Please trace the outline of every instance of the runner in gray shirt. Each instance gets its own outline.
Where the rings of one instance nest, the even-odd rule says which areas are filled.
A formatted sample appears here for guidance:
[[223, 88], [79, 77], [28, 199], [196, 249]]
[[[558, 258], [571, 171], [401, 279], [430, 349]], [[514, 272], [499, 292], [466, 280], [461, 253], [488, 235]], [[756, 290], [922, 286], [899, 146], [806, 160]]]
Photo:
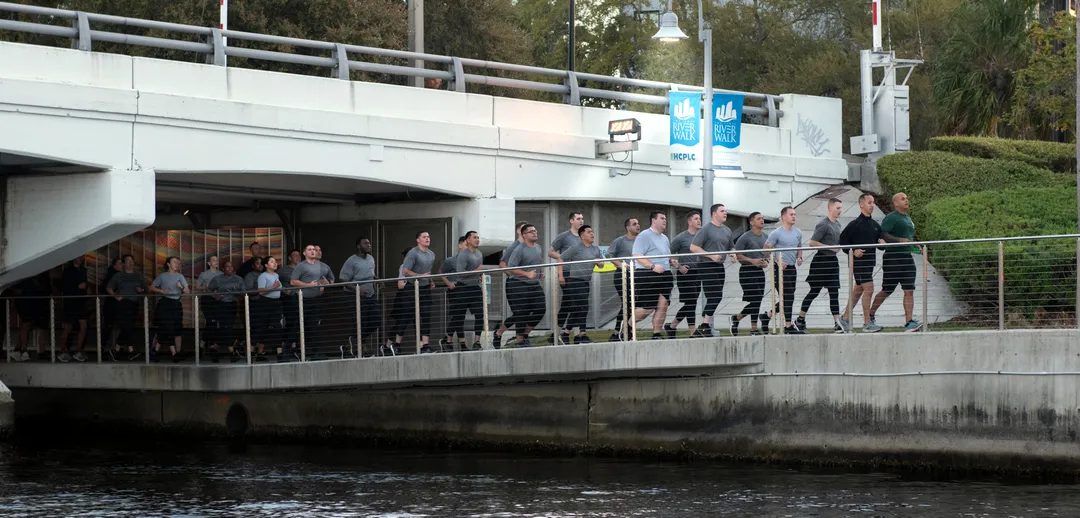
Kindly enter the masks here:
[[569, 316], [566, 330], [579, 329], [574, 344], [593, 343], [587, 334], [587, 318], [589, 310], [589, 298], [593, 269], [600, 263], [580, 263], [563, 266], [563, 262], [585, 261], [602, 259], [602, 254], [598, 246], [594, 245], [595, 233], [589, 225], [583, 225], [579, 230], [579, 235], [583, 243], [571, 247], [561, 254], [560, 263], [558, 267], [559, 281], [562, 286], [565, 297], [564, 302], [569, 305]]
[[[828, 249], [822, 248], [817, 250], [811, 262], [807, 282], [810, 288], [802, 303], [800, 314], [795, 323], [801, 330], [806, 331], [806, 315], [813, 302], [823, 288], [829, 292], [830, 308], [834, 321], [834, 333], [843, 333], [844, 329], [839, 322], [840, 315], [839, 306], [840, 273], [837, 249]], [[820, 219], [809, 242], [810, 247], [839, 245], [841, 229], [838, 219], [843, 209], [842, 201], [833, 197], [828, 202], [828, 215]]]
[[[542, 244], [537, 243], [537, 231], [534, 225], [527, 224], [521, 229], [525, 242], [516, 248], [506, 264], [512, 269], [507, 272], [511, 277], [507, 281], [507, 298], [513, 315], [504, 322], [506, 326], [516, 325], [517, 347], [530, 347], [529, 335], [546, 313], [545, 295], [538, 281], [543, 275], [536, 266], [544, 263]], [[502, 333], [497, 331], [492, 343], [495, 348], [501, 348]]]
[[[353, 310], [353, 315], [357, 310], [355, 292], [359, 291], [360, 309], [360, 337], [356, 336], [356, 326], [350, 326], [347, 339], [349, 343], [350, 352], [358, 357], [362, 356], [359, 345], [363, 343], [362, 337], [375, 333], [381, 323], [381, 309], [377, 301], [375, 284], [371, 282], [366, 282], [355, 285], [348, 285], [344, 288], [351, 297], [346, 306]], [[370, 239], [365, 236], [359, 236], [355, 242], [357, 252], [346, 260], [341, 269], [338, 278], [341, 282], [373, 281], [375, 277], [376, 264], [372, 253], [372, 245]], [[341, 350], [343, 358], [345, 351], [343, 345]], [[374, 340], [367, 343], [378, 345]]]
[[419, 287], [419, 301], [421, 348], [422, 353], [433, 352], [429, 345], [431, 322], [430, 316], [432, 300], [430, 276], [435, 260], [435, 254], [430, 249], [431, 238], [429, 232], [421, 231], [416, 234], [416, 246], [407, 252], [402, 265], [402, 273], [409, 280], [397, 295], [403, 302], [396, 305], [395, 326], [392, 330], [393, 342], [386, 344], [393, 348], [399, 346], [409, 327], [415, 324], [416, 298], [414, 283]]
[[[773, 230], [768, 237], [765, 248], [798, 248], [794, 250], [789, 250], [780, 253], [779, 261], [774, 259], [775, 267], [775, 275], [777, 279], [782, 279], [781, 299], [785, 324], [784, 334], [804, 334], [806, 333], [794, 325], [793, 304], [795, 297], [795, 293], [797, 274], [797, 267], [802, 265], [802, 231], [794, 226], [796, 221], [796, 212], [791, 206], [783, 208], [781, 212], [781, 227]], [[776, 310], [780, 310], [781, 306], [778, 302]]]
[[[624, 270], [627, 263], [623, 261], [614, 261], [618, 269], [613, 277], [613, 281], [622, 306], [616, 316], [615, 327], [612, 334], [609, 338], [609, 342], [622, 341], [624, 334], [624, 317], [631, 312], [629, 297], [624, 295]], [[626, 234], [616, 238], [608, 247], [606, 257], [616, 259], [632, 257], [634, 243], [640, 231], [640, 224], [637, 218], [627, 218], [624, 223]]]
[[746, 305], [741, 311], [731, 317], [730, 332], [732, 336], [738, 336], [740, 320], [749, 315], [751, 322], [750, 336], [760, 335], [758, 328], [759, 316], [763, 323], [763, 327], [768, 327], [769, 315], [759, 312], [766, 288], [766, 278], [765, 271], [769, 263], [763, 252], [768, 236], [763, 230], [765, 218], [758, 212], [752, 212], [746, 220], [750, 228], [741, 234], [736, 243], [736, 258], [739, 263], [739, 279], [742, 292], [742, 298]]
[[[559, 234], [552, 243], [548, 255], [557, 261], [564, 252], [573, 246], [581, 244], [580, 229], [584, 224], [583, 214], [575, 212], [571, 212], [568, 218], [570, 229]], [[566, 300], [566, 295], [564, 291], [561, 299], [555, 326], [561, 329], [560, 339], [563, 344], [570, 344], [570, 339], [567, 322], [570, 316], [570, 307]], [[556, 343], [555, 334], [549, 339], [552, 344]]]
[[320, 343], [320, 324], [323, 308], [323, 303], [321, 299], [325, 285], [331, 282], [324, 274], [329, 268], [318, 260], [318, 253], [316, 245], [310, 244], [304, 248], [304, 260], [295, 266], [290, 277], [290, 284], [295, 287], [301, 288], [302, 306], [301, 316], [305, 346], [306, 351], [310, 351], [311, 360], [324, 359], [324, 352], [331, 351], [332, 345]]
[[[705, 322], [699, 326], [693, 337], [713, 337], [712, 327], [714, 314], [722, 299], [726, 275], [725, 262], [727, 254], [701, 256], [697, 266], [706, 300], [702, 313]], [[694, 253], [713, 252], [729, 252], [733, 246], [731, 229], [725, 225], [727, 218], [727, 210], [723, 204], [714, 204], [711, 208], [711, 215], [709, 223], [705, 224], [695, 236], [690, 248]]]
[[[672, 259], [676, 270], [675, 280], [679, 293], [680, 308], [670, 324], [665, 325], [665, 331], [670, 339], [675, 339], [678, 327], [684, 318], [688, 323], [690, 334], [694, 335], [697, 327], [695, 321], [698, 299], [702, 289], [702, 276], [696, 264], [700, 261], [700, 256], [685, 256]], [[671, 242], [672, 254], [685, 254], [692, 253], [691, 246], [702, 225], [701, 213], [697, 211], [691, 211], [687, 216], [687, 230], [677, 235]]]
[[500, 258], [499, 263], [499, 268], [506, 268], [506, 263], [516, 247], [520, 245], [523, 241], [521, 233], [522, 228], [528, 223], [524, 221], [519, 221], [515, 226], [515, 239], [509, 246], [505, 248]]
[[630, 286], [634, 291], [635, 322], [642, 320], [652, 314], [653, 339], [665, 339], [661, 332], [666, 316], [668, 301], [673, 285], [673, 279], [670, 272], [670, 261], [668, 257], [653, 257], [652, 256], [670, 256], [670, 246], [668, 238], [664, 234], [667, 224], [666, 215], [661, 211], [650, 212], [650, 227], [639, 234], [634, 244], [633, 254], [635, 258], [634, 283]]
[[235, 293], [244, 291], [243, 279], [235, 273], [234, 267], [231, 261], [226, 261], [223, 267], [224, 273], [210, 281], [207, 288], [214, 293], [215, 303], [217, 314], [215, 319], [217, 327], [213, 331], [208, 333], [207, 341], [210, 346], [211, 360], [216, 363], [220, 361], [219, 350], [220, 344], [225, 343], [232, 363], [239, 361], [239, 353], [235, 348], [236, 337], [233, 327], [237, 312], [237, 297]]
[[483, 299], [480, 287], [482, 276], [479, 272], [483, 264], [483, 255], [479, 252], [480, 238], [477, 232], [469, 231], [463, 237], [462, 248], [456, 256], [447, 262], [452, 264], [451, 271], [464, 274], [455, 276], [447, 282], [448, 294], [447, 336], [439, 343], [445, 349], [454, 350], [454, 337], [456, 333], [458, 350], [467, 350], [465, 343], [465, 320], [467, 312], [472, 314], [474, 339], [471, 350], [481, 350], [480, 339], [483, 329]]

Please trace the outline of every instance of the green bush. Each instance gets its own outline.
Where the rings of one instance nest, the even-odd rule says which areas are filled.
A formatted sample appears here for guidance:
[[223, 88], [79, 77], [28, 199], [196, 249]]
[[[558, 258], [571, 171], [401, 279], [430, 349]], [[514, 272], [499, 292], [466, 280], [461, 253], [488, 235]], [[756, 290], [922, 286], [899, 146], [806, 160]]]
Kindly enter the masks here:
[[1075, 144], [1030, 140], [1016, 140], [980, 137], [958, 137], [935, 137], [930, 140], [930, 150], [948, 152], [964, 156], [977, 158], [1014, 160], [1062, 173], [1075, 173], [1076, 168]]
[[1025, 187], [1060, 187], [1075, 186], [1076, 179], [1072, 176], [1059, 174], [1022, 162], [1010, 160], [973, 158], [940, 151], [898, 153], [884, 157], [878, 161], [878, 173], [887, 201], [895, 192], [905, 192], [911, 200], [910, 211], [917, 228], [917, 236], [925, 240], [922, 228], [926, 223], [924, 208], [936, 200], [947, 197], [967, 195], [974, 192]]
[[[1036, 235], [1072, 234], [1077, 232], [1076, 193], [1074, 188], [1054, 187], [1050, 188], [1024, 188], [982, 192], [936, 200], [926, 207], [922, 240], [950, 240], [992, 237], [1014, 237]], [[1009, 313], [1020, 313], [1026, 321], [1045, 326], [1062, 321], [1054, 315], [1072, 314], [1076, 305], [1077, 239], [1059, 239], [1008, 241], [1004, 243], [1005, 304]], [[956, 245], [930, 245], [929, 258], [939, 273], [947, 279], [952, 293], [967, 306], [969, 316], [977, 316], [996, 323], [998, 302], [998, 244], [993, 242]]]

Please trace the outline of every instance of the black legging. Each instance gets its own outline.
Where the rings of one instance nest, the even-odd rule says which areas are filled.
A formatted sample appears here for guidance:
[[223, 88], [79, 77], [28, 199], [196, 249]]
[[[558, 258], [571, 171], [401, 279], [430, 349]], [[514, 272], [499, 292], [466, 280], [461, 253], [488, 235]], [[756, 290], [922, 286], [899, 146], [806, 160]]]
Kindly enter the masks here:
[[159, 345], [175, 345], [171, 343], [166, 344], [167, 341], [171, 342], [175, 337], [180, 336], [183, 314], [183, 308], [180, 299], [162, 298], [158, 299], [156, 306], [156, 319], [158, 327], [157, 337]]
[[739, 271], [740, 286], [743, 292], [742, 298], [748, 304], [741, 310], [739, 314], [749, 316], [752, 323], [756, 323], [760, 312], [760, 308], [764, 295], [766, 283], [765, 271], [756, 265], [741, 264]]
[[[795, 265], [789, 265], [783, 271], [782, 277], [780, 275], [780, 268], [779, 264], [774, 264], [774, 282], [782, 278], [783, 285], [783, 308], [786, 321], [794, 321], [796, 316], [792, 314], [794, 304], [797, 275], [797, 271]], [[775, 309], [778, 313], [780, 309], [780, 303], [778, 302]]]
[[[415, 289], [412, 283], [406, 283], [405, 287], [397, 291], [395, 302], [395, 324], [391, 331], [395, 336], [404, 336], [411, 326], [415, 325]], [[431, 295], [431, 285], [420, 286], [419, 291], [420, 328], [421, 336], [430, 336], [431, 322], [430, 316], [432, 300]]]
[[577, 327], [581, 333], [585, 333], [587, 326], [587, 318], [589, 310], [589, 300], [591, 277], [579, 278], [566, 277], [563, 289], [564, 297], [564, 302], [569, 305], [569, 314], [567, 326], [563, 331], [568, 331], [573, 328]]
[[464, 338], [465, 321], [466, 313], [471, 313], [474, 319], [473, 330], [478, 339], [483, 330], [483, 301], [481, 289], [477, 286], [457, 284], [454, 289], [448, 291], [447, 301], [448, 305], [446, 335], [451, 337], [456, 333], [459, 338]]
[[116, 343], [117, 346], [123, 346], [132, 347], [136, 346], [134, 329], [139, 310], [139, 301], [125, 298], [117, 302], [115, 309], [115, 324], [120, 330]]
[[545, 297], [541, 287], [538, 283], [527, 283], [516, 278], [512, 278], [507, 281], [507, 298], [513, 314], [512, 319], [516, 327], [516, 335], [521, 336], [526, 336], [528, 330], [534, 328], [543, 318], [546, 312], [545, 305]]
[[839, 302], [839, 263], [836, 254], [819, 252], [812, 259], [807, 281], [811, 289], [802, 301], [801, 310], [805, 314], [822, 289], [827, 289], [829, 294], [831, 315], [840, 315]]
[[283, 293], [281, 299], [281, 306], [285, 324], [283, 331], [283, 341], [291, 346], [295, 345], [298, 346], [299, 340], [299, 303], [297, 294], [289, 295]]
[[702, 288], [702, 281], [698, 264], [688, 265], [687, 273], [678, 272], [675, 278], [676, 284], [679, 290], [679, 299], [682, 304], [676, 315], [675, 319], [681, 321], [686, 320], [691, 322], [696, 315], [698, 298]]
[[270, 298], [259, 295], [252, 300], [251, 328], [252, 338], [255, 344], [268, 345], [273, 348], [281, 347], [283, 335], [281, 322], [282, 318], [282, 301], [278, 298]]
[[706, 303], [703, 309], [702, 316], [709, 318], [713, 316], [722, 299], [726, 274], [723, 262], [715, 262], [704, 258], [697, 266], [706, 298]]
[[235, 330], [232, 328], [236, 318], [237, 310], [237, 301], [218, 301], [216, 305], [217, 316], [216, 320], [217, 328], [210, 343], [222, 347], [228, 347], [233, 345], [235, 340]]

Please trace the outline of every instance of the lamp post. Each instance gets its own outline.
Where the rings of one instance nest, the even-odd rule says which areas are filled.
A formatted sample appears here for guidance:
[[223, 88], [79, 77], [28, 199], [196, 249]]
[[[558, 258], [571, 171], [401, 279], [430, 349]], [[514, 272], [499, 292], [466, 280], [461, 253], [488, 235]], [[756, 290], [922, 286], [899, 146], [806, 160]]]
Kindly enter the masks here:
[[[710, 212], [713, 201], [714, 190], [713, 151], [712, 143], [713, 131], [713, 115], [712, 111], [713, 99], [712, 70], [712, 42], [711, 29], [704, 24], [702, 2], [698, 0], [699, 42], [704, 43], [704, 69], [703, 128], [701, 132], [703, 165], [702, 170], [703, 188], [702, 211], [703, 217]], [[678, 26], [678, 18], [672, 9], [672, 0], [668, 0], [668, 11], [660, 17], [659, 30], [652, 38], [664, 42], [675, 42], [689, 38]]]

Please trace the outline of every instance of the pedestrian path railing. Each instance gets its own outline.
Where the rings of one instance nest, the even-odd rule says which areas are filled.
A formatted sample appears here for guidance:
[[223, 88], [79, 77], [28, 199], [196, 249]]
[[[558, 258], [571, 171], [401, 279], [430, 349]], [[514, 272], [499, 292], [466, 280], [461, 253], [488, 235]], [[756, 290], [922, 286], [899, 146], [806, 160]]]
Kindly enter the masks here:
[[[551, 345], [584, 345], [597, 341], [706, 338], [712, 339], [759, 334], [836, 332], [834, 313], [851, 313], [842, 329], [867, 334], [882, 330], [870, 325], [856, 292], [862, 282], [873, 281], [873, 297], [879, 297], [883, 286], [896, 289], [874, 309], [875, 324], [887, 331], [948, 331], [1077, 327], [1079, 234], [988, 239], [761, 250], [623, 258], [503, 268], [484, 267], [479, 271], [344, 283], [322, 281], [315, 287], [184, 294], [178, 303], [144, 293], [128, 296], [24, 296], [11, 288], [4, 294], [6, 361], [119, 361], [231, 365], [458, 352], [476, 355], [494, 349]], [[652, 274], [644, 266], [672, 260], [673, 275]], [[711, 327], [700, 327], [710, 310]], [[281, 291], [279, 298], [268, 298], [271, 291]], [[807, 294], [819, 295], [807, 305]], [[660, 294], [669, 302], [665, 313]], [[805, 323], [797, 317], [806, 308]], [[678, 317], [677, 329], [667, 328]]]
[[[608, 76], [467, 58], [447, 56], [228, 30], [5, 2], [0, 2], [0, 14], [18, 19], [0, 19], [0, 36], [5, 31], [51, 36], [71, 41], [71, 47], [83, 51], [91, 51], [97, 43], [144, 47], [200, 55], [206, 64], [228, 66], [227, 57], [243, 58], [247, 61], [309, 66], [328, 70], [331, 77], [344, 80], [352, 80], [354, 71], [410, 78], [428, 78], [442, 81], [450, 91], [468, 92], [468, 85], [481, 85], [561, 95], [564, 103], [582, 105], [582, 98], [666, 106], [668, 91], [701, 92], [703, 87], [666, 82]], [[780, 95], [722, 90], [717, 93], [740, 93], [746, 97], [745, 114], [753, 116], [745, 121], [776, 126], [783, 113], [777, 105], [784, 100]], [[392, 61], [423, 63], [420, 67], [372, 62], [373, 57]], [[118, 26], [145, 33], [133, 34], [97, 29]], [[293, 52], [259, 49], [260, 44], [290, 47]], [[518, 79], [510, 74], [541, 79]]]

